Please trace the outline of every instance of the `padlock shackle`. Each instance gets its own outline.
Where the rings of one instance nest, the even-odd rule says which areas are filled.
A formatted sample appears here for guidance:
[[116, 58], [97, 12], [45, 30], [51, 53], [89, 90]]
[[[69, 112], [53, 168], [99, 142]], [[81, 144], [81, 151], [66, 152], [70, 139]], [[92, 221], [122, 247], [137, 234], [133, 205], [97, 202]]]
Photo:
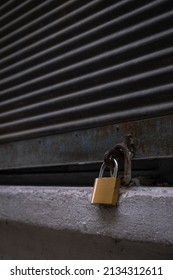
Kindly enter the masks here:
[[127, 140], [130, 138], [128, 137], [124, 142], [116, 144], [113, 148], [106, 152], [104, 157], [104, 161], [108, 167], [109, 166], [111, 169], [113, 159], [117, 158], [118, 159], [122, 157], [123, 155], [124, 161], [124, 175], [121, 181], [122, 184], [125, 185], [129, 185], [131, 181], [132, 177], [131, 170], [131, 161], [133, 154], [133, 152], [129, 149], [129, 145], [127, 145]]
[[[110, 170], [110, 173], [111, 177], [115, 177], [116, 179], [118, 172], [118, 163], [116, 159], [113, 159], [115, 166], [114, 164], [114, 168], [113, 171], [114, 169], [113, 174]], [[103, 176], [104, 171], [106, 167], [106, 165], [104, 161], [101, 166], [99, 174], [99, 178], [102, 178]]]

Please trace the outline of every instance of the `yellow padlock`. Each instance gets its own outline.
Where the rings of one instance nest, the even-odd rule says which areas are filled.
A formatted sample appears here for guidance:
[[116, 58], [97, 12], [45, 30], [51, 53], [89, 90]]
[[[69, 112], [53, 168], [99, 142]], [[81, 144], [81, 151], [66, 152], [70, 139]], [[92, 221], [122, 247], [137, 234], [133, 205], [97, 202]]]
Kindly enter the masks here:
[[103, 175], [104, 170], [106, 166], [104, 162], [100, 168], [99, 177], [100, 178], [96, 178], [95, 181], [92, 196], [91, 203], [95, 204], [99, 204], [116, 205], [118, 200], [119, 191], [120, 183], [120, 178], [117, 178], [118, 168], [118, 164], [116, 160], [114, 158], [113, 160], [115, 165], [113, 175], [110, 171], [111, 175], [111, 177], [102, 177]]

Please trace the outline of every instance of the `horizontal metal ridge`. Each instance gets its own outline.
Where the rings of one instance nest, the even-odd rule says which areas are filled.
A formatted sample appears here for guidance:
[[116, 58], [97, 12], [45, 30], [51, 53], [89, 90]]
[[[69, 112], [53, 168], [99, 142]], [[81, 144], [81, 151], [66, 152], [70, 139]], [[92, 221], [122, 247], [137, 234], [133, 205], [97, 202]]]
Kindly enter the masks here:
[[[67, 101], [70, 102], [74, 99], [77, 99], [82, 98], [86, 95], [88, 96], [89, 92], [92, 96], [100, 91], [107, 90], [111, 87], [115, 86], [117, 84], [123, 84], [133, 82], [137, 80], [147, 78], [148, 76], [152, 76], [157, 74], [161, 74], [161, 76], [164, 71], [168, 72], [168, 71], [172, 72], [173, 70], [173, 66], [169, 66], [171, 67], [165, 67], [164, 69], [160, 70], [161, 69], [149, 72], [151, 73], [145, 73], [124, 79], [94, 88], [89, 89], [81, 91], [82, 92], [77, 92], [68, 96], [65, 96], [59, 97], [59, 102]], [[34, 123], [34, 121], [38, 122], [43, 121], [43, 123], [47, 119], [51, 117], [52, 119], [54, 116], [54, 122], [58, 122], [57, 116], [58, 117], [60, 117], [60, 114], [65, 116], [67, 113], [68, 109], [60, 110], [60, 112], [56, 111], [57, 112], [52, 112], [45, 114], [41, 114], [43, 115], [29, 117], [25, 119], [24, 118], [8, 123], [4, 123], [0, 125], [0, 132], [4, 130], [8, 130], [11, 126], [12, 131], [16, 127], [21, 125], [25, 127], [27, 123]], [[79, 112], [80, 110], [82, 115], [84, 107], [82, 105], [81, 108], [79, 104]], [[161, 97], [162, 101], [163, 102], [168, 100], [165, 99], [167, 99], [165, 95]], [[77, 108], [76, 109], [74, 105], [70, 111], [71, 113], [71, 111], [76, 112]], [[89, 104], [86, 103], [84, 106], [89, 109]], [[94, 103], [94, 106], [97, 106], [98, 100]], [[122, 115], [124, 111], [122, 107], [121, 112]], [[169, 95], [169, 100], [171, 96], [172, 95]], [[158, 100], [154, 100], [155, 103]], [[124, 98], [124, 102], [126, 101]], [[147, 102], [148, 104], [148, 100], [146, 100]], [[66, 118], [68, 119], [67, 115]], [[152, 105], [155, 106], [155, 104]], [[106, 109], [108, 108], [107, 106]]]
[[[1, 62], [6, 61], [6, 59], [10, 59], [15, 56], [20, 54], [20, 55], [24, 53], [25, 51], [32, 50], [34, 47], [44, 43], [50, 40], [51, 39], [56, 38], [54, 37], [64, 33], [64, 29], [62, 30], [61, 30], [48, 36], [47, 36], [39, 41], [35, 42], [35, 43], [28, 46], [25, 48], [19, 50], [21, 51], [14, 52], [8, 56], [4, 58], [4, 55], [2, 58]], [[65, 30], [70, 30], [74, 27], [79, 27], [79, 23], [81, 26], [81, 24], [89, 22], [91, 19], [95, 19], [95, 17], [103, 15], [108, 12], [118, 7], [124, 3], [130, 2], [129, 1], [129, 0], [125, 0], [120, 3], [117, 3], [113, 5], [112, 6], [98, 12], [93, 15], [88, 16], [80, 21], [78, 21], [74, 24], [73, 25], [68, 27], [69, 28], [65, 28]], [[0, 52], [1, 54], [1, 49]], [[130, 0], [131, 1], [133, 0]]]
[[[159, 21], [169, 17], [173, 16], [173, 11], [171, 11], [165, 14], [146, 21], [146, 22], [138, 24], [138, 25], [125, 29], [123, 32], [121, 31], [117, 33], [106, 36], [103, 38], [94, 42], [93, 42], [81, 47], [68, 52], [63, 55], [60, 56], [55, 59], [54, 59], [49, 62], [47, 62], [47, 61], [40, 66], [40, 65], [35, 67], [39, 68], [42, 67], [52, 62], [54, 63], [58, 61], [63, 61], [63, 59], [66, 59], [76, 54], [78, 54], [86, 50], [88, 51], [91, 47], [91, 49], [97, 46], [99, 46], [103, 43], [107, 42], [116, 38], [121, 38], [119, 37], [125, 36], [131, 32], [133, 32], [137, 30], [139, 31], [141, 29], [147, 26], [149, 26], [153, 23], [155, 24]], [[7, 90], [1, 91], [1, 95], [5, 94], [7, 91], [8, 93], [11, 91], [17, 90], [22, 87], [26, 86], [32, 83], [36, 83], [44, 78], [48, 78], [53, 75], [52, 71], [51, 73], [44, 75], [43, 75], [40, 77], [28, 81], [15, 87], [9, 88]]]
[[15, 8], [11, 10], [6, 13], [2, 16], [0, 18], [0, 24], [1, 22], [2, 21], [10, 15], [11, 15], [25, 6], [29, 3], [35, 0], [28, 0], [26, 1], [25, 1], [16, 7], [13, 7]]
[[[148, 90], [135, 92], [109, 98], [103, 99], [99, 101], [92, 101], [88, 103], [81, 104], [71, 107], [64, 108], [62, 109], [60, 105], [58, 110], [54, 111], [50, 111], [50, 112], [29, 117], [5, 123], [0, 126], [0, 132], [4, 130], [9, 130], [7, 129], [13, 130], [17, 127], [21, 125], [25, 128], [29, 124], [34, 127], [34, 122], [39, 127], [43, 123], [45, 123], [52, 119], [54, 119], [57, 124], [62, 120], [59, 118], [65, 117], [66, 119], [75, 117], [76, 119], [78, 116], [78, 114], [83, 115], [85, 111], [89, 111], [89, 117], [93, 114], [93, 118], [98, 115], [105, 115], [105, 111], [109, 108], [109, 112], [116, 108], [117, 113], [119, 110], [123, 116], [123, 111], [127, 111], [128, 106], [130, 110], [129, 104], [138, 110], [139, 104], [148, 105], [148, 103], [155, 106], [157, 104], [166, 102], [171, 101], [171, 91], [173, 88], [173, 84], [155, 88], [153, 88]], [[168, 96], [166, 96], [166, 91], [170, 92]], [[147, 98], [150, 98], [149, 102]], [[135, 104], [133, 103], [135, 100]], [[70, 97], [69, 100], [70, 102]]]
[[[3, 53], [24, 41], [33, 38], [35, 36], [36, 36], [41, 32], [50, 28], [55, 25], [55, 23], [54, 21], [49, 24], [50, 25], [44, 26], [45, 27], [39, 29], [34, 32], [33, 33], [21, 38], [22, 39], [16, 40], [11, 44], [7, 46], [1, 48], [0, 53], [0, 54], [4, 54]], [[88, 9], [86, 8], [90, 8], [97, 4], [98, 4], [99, 0], [93, 0], [93, 1], [88, 3], [66, 15], [66, 14], [61, 18], [57, 20], [56, 19], [56, 23], [59, 23], [60, 21], [64, 21], [66, 18], [73, 17], [77, 15], [77, 13], [82, 13], [80, 12]], [[5, 36], [2, 40], [3, 43], [3, 39], [6, 40]], [[13, 36], [13, 33], [12, 34]], [[8, 40], [8, 37], [7, 38]]]
[[[45, 6], [47, 6], [52, 2], [55, 0], [48, 0], [43, 2], [34, 8], [30, 10], [26, 13], [25, 13], [11, 21], [7, 24], [0, 28], [0, 34], [5, 31], [9, 31], [7, 29], [13, 25], [14, 25], [19, 22], [23, 19], [25, 19], [27, 16], [32, 14], [40, 9]], [[45, 18], [51, 15], [55, 10], [52, 11], [46, 14], [43, 14], [41, 17], [37, 18], [33, 21], [27, 24], [27, 26], [23, 26], [15, 31], [14, 33], [13, 31], [13, 36], [17, 34], [18, 34], [19, 31], [24, 29], [35, 23], [38, 23]], [[70, 2], [74, 2], [76, 0], [71, 0], [64, 4], [66, 5]], [[4, 41], [4, 36], [1, 40], [3, 39]], [[57, 10], [59, 8], [58, 6]]]
[[[10, 4], [15, 2], [15, 0], [10, 0], [8, 1], [4, 1], [7, 3], [4, 3], [4, 4], [0, 6], [0, 13], [2, 13], [4, 9], [10, 8], [7, 6], [12, 5]], [[4, 12], [3, 14], [5, 14]]]
[[[128, 66], [132, 61], [132, 63], [141, 62], [150, 59], [154, 59], [156, 57], [164, 55], [168, 55], [172, 53], [173, 48], [172, 47], [156, 52], [142, 56], [135, 59], [133, 59], [123, 63], [124, 66]], [[55, 75], [62, 73], [66, 70], [68, 71], [69, 67], [68, 66], [64, 68], [62, 68], [51, 73], [47, 75], [42, 75], [41, 78], [49, 78], [49, 76], [53, 77]], [[110, 71], [111, 71], [117, 68], [117, 67], [121, 67], [122, 63], [111, 67], [110, 66]], [[10, 78], [9, 78], [2, 80], [0, 83], [1, 86], [5, 80], [6, 83], [7, 82], [11, 81], [12, 79]], [[22, 73], [22, 74], [18, 76], [18, 74], [16, 75], [14, 75], [13, 79], [17, 79], [17, 78], [22, 76], [26, 73]], [[81, 76], [79, 77], [77, 77], [77, 79], [81, 80]], [[107, 68], [106, 70], [105, 67], [103, 71], [107, 72]], [[81, 63], [84, 65], [85, 60]], [[75, 64], [73, 66], [77, 65], [79, 64]], [[89, 59], [86, 61], [89, 62]], [[120, 49], [116, 49], [116, 51], [118, 50]], [[30, 72], [32, 70], [31, 68]], [[97, 72], [100, 73], [100, 71]], [[67, 83], [67, 81], [64, 82]], [[40, 69], [40, 66], [39, 67]], [[69, 80], [68, 81], [69, 83]]]
[[[44, 93], [48, 94], [46, 93], [56, 90], [58, 90], [59, 86], [59, 84], [55, 85], [53, 85], [46, 88], [41, 89], [34, 91], [30, 92], [32, 93], [27, 94], [17, 97], [10, 99], [0, 103], [0, 107], [2, 111], [3, 106], [9, 105], [16, 102], [22, 102], [31, 98], [38, 96], [38, 95], [43, 96], [43, 92]], [[116, 82], [110, 84], [114, 85], [118, 85], [122, 84], [122, 82], [120, 81], [114, 81]], [[160, 74], [164, 74], [165, 72], [164, 70], [163, 73], [161, 69], [161, 73], [159, 69], [159, 72]], [[158, 71], [157, 69], [154, 73], [157, 73]], [[150, 76], [150, 73], [148, 73], [148, 76]], [[101, 85], [102, 89], [104, 89], [103, 85], [102, 87]], [[70, 95], [66, 96], [68, 97], [72, 96]], [[123, 80], [123, 84], [124, 84], [124, 78]], [[167, 72], [167, 68], [166, 66], [166, 70]], [[128, 79], [129, 78], [125, 79], [128, 80]], [[65, 82], [68, 83], [68, 82], [69, 81]], [[142, 77], [143, 79], [143, 74]], [[66, 98], [65, 96], [64, 98]], [[169, 68], [170, 70], [170, 67]], [[172, 67], [171, 68], [172, 70]], [[146, 77], [146, 74], [145, 75]], [[140, 76], [141, 78], [141, 75]], [[61, 87], [61, 84], [60, 85]], [[48, 97], [49, 99], [49, 96]]]
[[[76, 83], [87, 82], [86, 80], [89, 79], [93, 79], [98, 77], [101, 75], [105, 75], [112, 72], [113, 71], [117, 70], [119, 71], [133, 65], [139, 65], [139, 63], [144, 62], [155, 59], [160, 58], [165, 55], [167, 56], [171, 54], [173, 55], [173, 47], [166, 49], [153, 53], [137, 58], [124, 62], [114, 66], [102, 69], [98, 71], [89, 73], [89, 74], [74, 78], [75, 79], [70, 79], [67, 81], [62, 82], [57, 84], [56, 86], [56, 90], [61, 89], [67, 87]], [[27, 111], [30, 108], [35, 108], [43, 106], [49, 106], [49, 104], [53, 104], [59, 100], [62, 100], [62, 97], [57, 97], [55, 98], [51, 98], [47, 100], [40, 102], [34, 101], [34, 105], [24, 106], [21, 108], [3, 113], [0, 114], [0, 120], [5, 117], [5, 118], [9, 116], [14, 113]], [[6, 102], [0, 102], [0, 109], [2, 110], [4, 106], [6, 106], [13, 103], [16, 99], [9, 99], [7, 104]], [[20, 100], [23, 101], [30, 97], [31, 96], [25, 95], [20, 97]], [[32, 96], [37, 94], [39, 92], [37, 92], [32, 91]], [[66, 95], [63, 95], [63, 99], [67, 99]], [[93, 92], [96, 88], [92, 88]], [[150, 75], [150, 73], [148, 73], [148, 78]], [[161, 72], [164, 74], [165, 72], [166, 71]], [[156, 74], [158, 72], [158, 68], [157, 70]], [[118, 83], [120, 84], [119, 81], [118, 79]], [[103, 87], [104, 89], [104, 84]]]
[[[143, 98], [151, 97], [156, 96], [161, 99], [166, 100], [165, 96], [168, 91], [170, 93], [173, 89], [173, 84], [167, 84], [165, 85], [164, 85], [135, 92], [129, 92], [125, 94], [113, 96], [114, 97], [108, 97], [105, 99], [97, 101], [91, 102], [89, 104], [78, 106], [78, 108], [75, 106], [71, 107], [67, 107], [67, 108], [62, 110], [62, 103], [60, 108], [59, 106], [59, 111], [52, 112], [49, 114], [44, 114], [43, 116], [49, 115], [52, 116], [56, 114], [57, 117], [60, 114], [65, 114], [66, 112], [70, 112], [74, 107], [75, 112], [79, 107], [79, 110], [83, 111], [84, 107], [89, 109], [94, 107], [98, 107], [103, 105], [105, 106], [110, 105], [115, 103], [115, 105], [121, 103], [122, 103], [124, 107], [124, 103], [127, 103], [136, 99], [137, 100], [139, 99], [141, 103]], [[43, 102], [40, 102], [36, 103], [23, 107], [12, 110], [1, 114], [0, 117], [0, 121], [4, 121], [3, 120], [4, 117], [6, 121], [10, 118], [9, 117], [14, 119], [17, 116], [23, 116], [29, 113], [33, 115], [33, 117], [36, 112], [37, 114], [37, 118], [39, 118], [38, 113], [41, 108], [44, 107], [52, 109], [52, 107], [55, 107], [55, 104], [58, 105], [59, 98], [52, 98], [54, 99], [47, 100]], [[169, 97], [171, 100], [171, 96], [169, 93]], [[164, 98], [162, 97], [163, 95], [164, 93]], [[150, 99], [150, 104], [152, 103]]]
[[142, 107], [142, 106], [137, 109], [128, 109], [125, 111], [115, 112], [93, 117], [87, 117], [83, 119], [79, 119], [74, 121], [67, 121], [63, 123], [52, 125], [45, 126], [33, 129], [19, 131], [17, 132], [0, 135], [0, 143], [3, 143], [5, 141], [14, 141], [19, 138], [22, 139], [28, 137], [33, 137], [37, 135], [37, 137], [43, 135], [47, 133], [49, 134], [66, 132], [76, 130], [87, 128], [95, 127], [112, 123], [116, 123], [124, 121], [125, 119], [132, 120], [136, 119], [138, 116], [138, 119], [143, 119], [148, 118], [148, 116], [153, 117], [157, 116], [159, 111], [160, 114], [167, 115], [172, 113], [173, 109], [173, 102], [166, 103], [158, 104], [155, 105]]
[[[3, 106], [9, 104], [13, 102], [17, 102], [25, 100], [30, 98], [35, 97], [41, 94], [42, 95], [47, 92], [52, 90], [56, 90], [59, 88], [59, 84], [55, 84], [48, 87], [45, 87], [35, 91], [33, 90], [32, 92], [26, 93], [24, 95], [17, 97], [13, 98], [13, 95], [12, 98], [1, 102], [0, 105], [1, 106]], [[156, 36], [152, 36], [148, 39], [152, 39], [150, 40], [146, 40], [142, 39], [140, 43], [138, 42], [133, 42], [131, 45], [125, 46], [123, 50], [120, 47], [120, 51], [118, 48], [118, 50], [116, 49], [109, 53], [108, 51], [107, 56], [104, 52], [104, 55], [97, 56], [96, 58], [92, 59], [92, 62], [96, 62], [97, 59], [99, 61], [103, 56], [105, 60], [106, 59], [110, 56], [110, 57], [114, 54], [119, 54], [123, 51], [126, 51], [130, 49], [130, 47], [139, 47], [140, 44], [145, 45], [145, 43], [148, 43], [148, 41], [153, 41], [156, 39], [158, 39], [158, 34], [157, 36], [155, 35]], [[76, 66], [80, 67], [81, 66], [87, 66], [88, 63], [91, 62], [91, 58], [90, 60], [86, 60], [86, 64], [85, 65], [85, 60], [77, 64], [70, 66], [69, 67], [64, 69], [64, 71], [68, 69], [68, 70], [72, 70], [76, 69]], [[173, 32], [173, 28], [170, 33], [170, 31], [163, 32], [162, 35], [172, 34]], [[0, 97], [2, 94], [1, 92]], [[13, 94], [13, 89], [12, 92]], [[159, 37], [160, 39], [160, 36]], [[68, 81], [67, 82], [68, 84]], [[8, 91], [7, 92], [8, 94]]]
[[[14, 29], [9, 32], [5, 32], [0, 42], [1, 48], [2, 49], [7, 46], [7, 51], [9, 46], [10, 47], [14, 47], [23, 42], [27, 39], [32, 39], [33, 41], [33, 38], [38, 36], [48, 30], [54, 27], [54, 21], [52, 20], [55, 15], [58, 20], [56, 18], [57, 24], [65, 21], [67, 16], [69, 13], [65, 10], [70, 9], [74, 14], [75, 7], [75, 3], [80, 1], [78, 0], [71, 0], [65, 3], [61, 0], [57, 7], [52, 7], [52, 10], [48, 12], [40, 17], [34, 17], [34, 13], [32, 12], [30, 16], [31, 18], [31, 15], [34, 19], [30, 21], [23, 25], [16, 28], [16, 30]], [[85, 3], [90, 9], [91, 3], [89, 5], [87, 0], [83, 0], [81, 3], [82, 7], [85, 7]], [[42, 24], [43, 19], [44, 21], [47, 20], [51, 22], [43, 25]], [[42, 8], [43, 10], [44, 5], [41, 5], [37, 8]], [[93, 0], [96, 1], [95, 5], [101, 0]], [[14, 41], [13, 38], [18, 38], [20, 39]], [[39, 9], [33, 9], [35, 13]], [[83, 9], [80, 6], [79, 10]], [[49, 5], [51, 4], [49, 0]], [[55, 6], [55, 1], [53, 3]], [[92, 7], [94, 4], [93, 2]], [[76, 14], [77, 16], [77, 11]], [[20, 44], [19, 47], [20, 49]]]
[[[126, 21], [132, 17], [141, 13], [147, 12], [146, 11], [151, 8], [154, 8], [160, 4], [163, 4], [163, 0], [162, 0], [158, 2], [157, 0], [152, 3], [150, 3], [144, 6], [130, 12], [124, 15], [119, 16], [114, 19], [100, 25], [92, 29], [88, 30], [83, 33], [68, 39], [56, 45], [45, 50], [39, 52], [33, 55], [21, 60], [18, 62], [8, 66], [4, 67], [3, 68], [0, 72], [1, 75], [4, 75], [6, 72], [21, 66], [28, 62], [31, 63], [32, 60], [37, 59], [46, 55], [49, 55], [57, 50], [65, 47], [69, 45], [67, 44], [73, 43], [73, 44], [78, 41], [85, 38], [85, 37], [94, 35], [97, 32], [103, 30], [104, 32], [104, 29], [111, 26], [116, 23], [122, 23], [120, 22], [124, 20]], [[97, 14], [100, 14], [100, 12], [87, 18], [79, 22], [78, 22], [71, 26], [59, 31], [58, 33], [54, 34], [54, 36], [61, 35], [68, 31], [72, 30], [80, 25], [80, 28], [83, 23], [87, 23], [89, 18], [96, 18]], [[33, 68], [29, 68], [25, 71], [21, 70], [23, 71], [16, 77], [16, 75], [10, 75], [11, 79], [13, 78], [15, 79], [31, 72], [45, 65], [46, 65], [52, 61], [55, 61], [55, 57], [53, 60], [47, 60], [46, 63], [42, 63], [38, 65]], [[7, 62], [10, 58], [2, 58], [1, 63]], [[49, 40], [49, 36], [41, 41], [45, 42]], [[2, 78], [0, 82], [3, 82]], [[22, 52], [23, 54], [23, 49]], [[9, 74], [8, 77], [9, 79]]]
[[61, 134], [71, 131], [75, 131], [124, 122], [170, 115], [173, 111], [173, 100], [172, 96], [173, 84], [172, 80], [173, 66], [173, 48], [172, 44], [173, 30], [173, 6], [171, 0], [121, 0], [117, 1], [91, 0], [68, 0], [64, 1], [46, 0], [39, 2], [28, 0], [21, 2], [17, 0], [2, 4], [2, 22], [0, 46], [0, 67], [0, 143], [25, 139], [53, 134]]

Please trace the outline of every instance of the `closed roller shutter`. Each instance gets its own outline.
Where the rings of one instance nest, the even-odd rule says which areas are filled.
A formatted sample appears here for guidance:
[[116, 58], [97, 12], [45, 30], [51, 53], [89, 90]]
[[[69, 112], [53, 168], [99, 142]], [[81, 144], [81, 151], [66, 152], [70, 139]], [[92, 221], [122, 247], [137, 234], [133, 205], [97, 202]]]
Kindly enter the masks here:
[[[121, 142], [125, 136], [131, 134], [134, 142], [134, 156], [132, 160], [132, 171], [133, 177], [139, 177], [141, 184], [157, 185], [157, 182], [173, 184], [172, 166], [173, 162], [173, 146], [172, 142], [173, 126], [173, 6], [173, 0], [91, 0], [46, 0], [42, 1], [30, 0], [5, 0], [0, 2], [0, 184], [45, 185], [92, 185], [94, 177], [98, 176], [98, 171], [105, 152], [117, 143]], [[119, 160], [119, 173], [123, 175], [123, 161]]]
[[99, 0], [87, 1], [83, 0], [57, 1], [53, 0], [37, 1], [33, 0], [21, 1], [14, 0], [12, 1], [1, 1], [0, 40], [0, 139], [1, 143], [46, 135], [54, 134], [128, 121], [168, 115], [173, 112], [172, 82], [173, 74], [173, 48], [172, 44], [173, 28], [173, 1], [159, 0], [154, 1], [140, 0], [103, 1]]

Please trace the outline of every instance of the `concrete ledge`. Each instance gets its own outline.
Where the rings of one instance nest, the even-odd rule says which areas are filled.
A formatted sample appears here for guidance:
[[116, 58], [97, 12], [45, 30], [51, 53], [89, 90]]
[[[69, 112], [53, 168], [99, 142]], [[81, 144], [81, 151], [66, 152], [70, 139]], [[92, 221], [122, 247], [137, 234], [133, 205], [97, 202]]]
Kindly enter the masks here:
[[173, 221], [172, 217], [173, 205], [173, 188], [157, 187], [136, 187], [128, 189], [122, 188], [118, 207], [99, 206], [90, 204], [91, 193], [92, 189], [89, 187], [83, 188], [61, 187], [32, 187], [10, 186], [0, 186], [0, 220], [5, 221], [19, 223], [23, 223], [34, 226], [51, 228], [60, 231], [76, 231], [83, 234], [90, 234], [108, 237], [121, 240], [149, 242], [164, 244], [173, 244]]

